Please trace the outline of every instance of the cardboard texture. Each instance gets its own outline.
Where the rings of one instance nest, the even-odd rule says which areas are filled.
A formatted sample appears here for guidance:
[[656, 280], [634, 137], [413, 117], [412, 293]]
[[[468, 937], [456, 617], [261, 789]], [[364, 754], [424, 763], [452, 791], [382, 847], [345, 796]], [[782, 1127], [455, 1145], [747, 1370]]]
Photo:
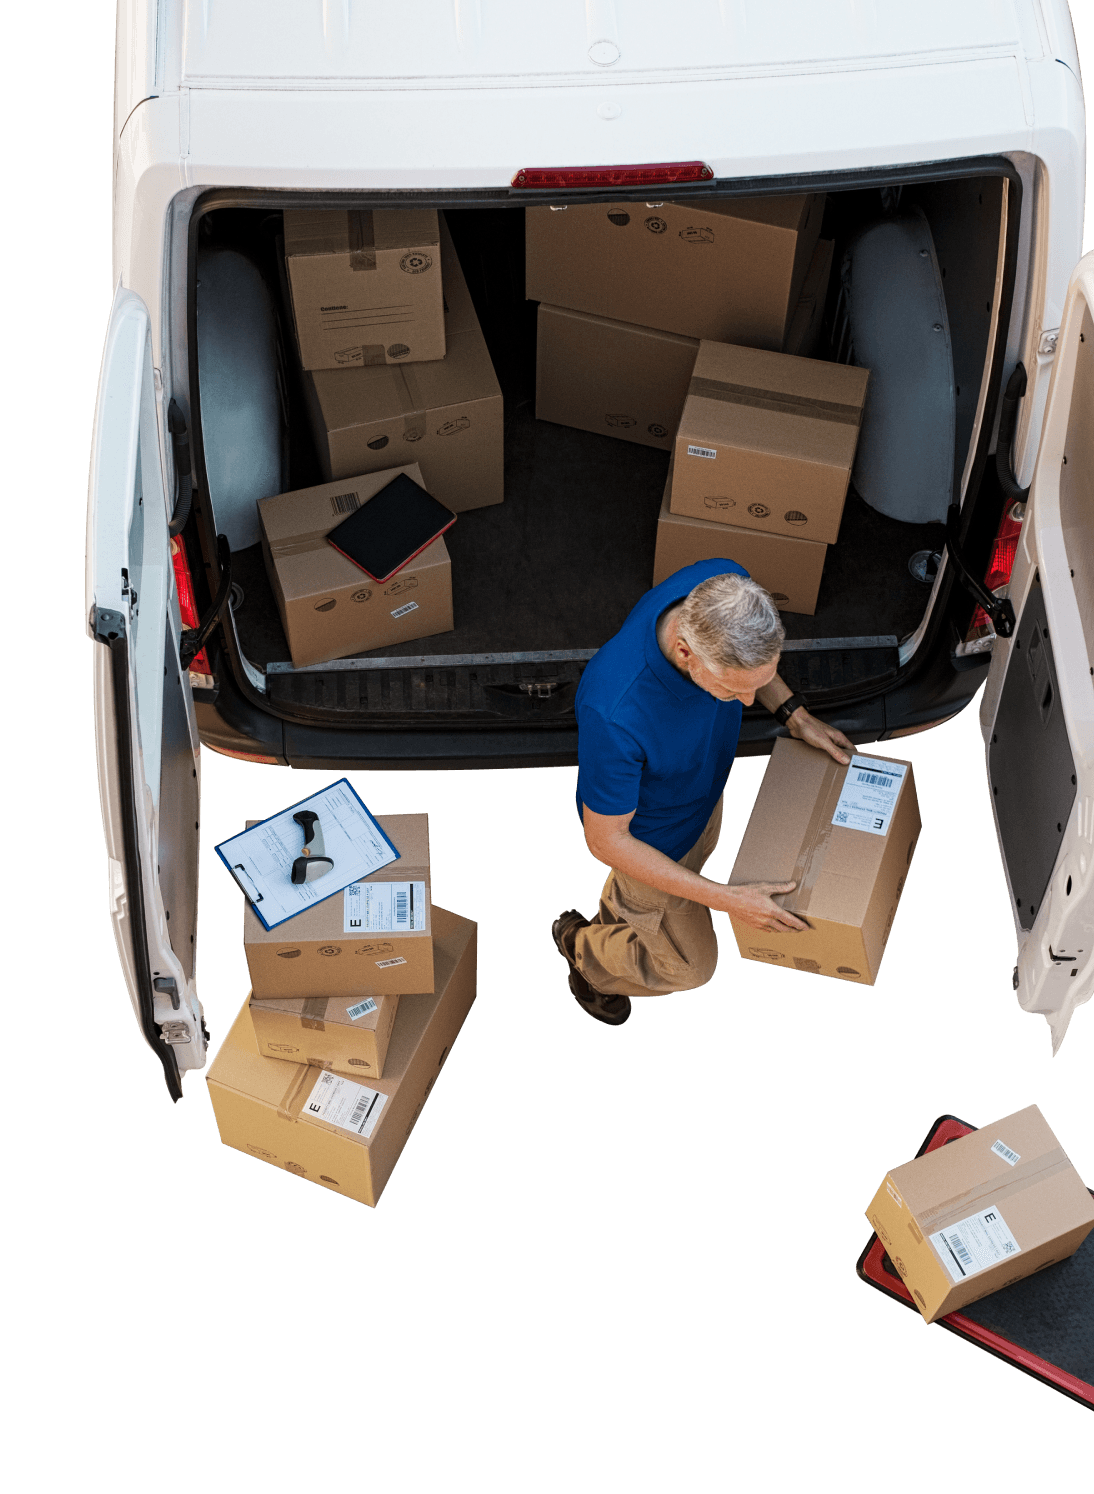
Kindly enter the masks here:
[[865, 1212], [927, 1322], [932, 1322], [1073, 1254], [1094, 1227], [1094, 1201], [1035, 1104], [891, 1170]]
[[304, 369], [315, 370], [406, 363], [444, 358], [445, 352], [441, 259], [436, 209], [393, 209], [377, 210], [287, 210], [284, 214], [285, 257], [299, 350]]
[[[338, 997], [302, 997], [274, 1000], [257, 998], [251, 995], [249, 1009], [258, 1051], [266, 1058], [327, 1069], [361, 1080], [381, 1077], [400, 997], [393, 996], [374, 998]], [[372, 1004], [375, 1008], [356, 1017], [351, 1014], [364, 1004]]]
[[222, 1143], [370, 1206], [377, 1203], [476, 995], [476, 924], [439, 908], [433, 909], [437, 964], [437, 990], [402, 1002], [388, 1049], [384, 1077], [360, 1081], [386, 1098], [367, 1140], [303, 1110], [323, 1069], [306, 1065], [275, 1062], [259, 1054], [246, 1002], [212, 1064], [206, 1077]]
[[834, 250], [834, 240], [818, 240], [791, 321], [783, 350], [788, 355], [815, 358], [822, 328]]
[[536, 418], [666, 450], [672, 446], [698, 348], [697, 340], [650, 328], [611, 320], [541, 303], [537, 311]]
[[884, 835], [832, 823], [848, 769], [818, 750], [789, 738], [778, 738], [775, 744], [729, 880], [731, 884], [794, 880], [795, 891], [777, 896], [775, 901], [808, 923], [806, 931], [762, 932], [730, 920], [742, 958], [869, 985], [874, 984], [921, 827], [912, 767], [896, 758], [907, 770]]
[[440, 232], [446, 308], [444, 320], [447, 352], [442, 361], [412, 366], [377, 366], [304, 375], [305, 394], [321, 467], [329, 479], [381, 470], [411, 456], [420, 467], [427, 490], [456, 513], [503, 501], [503, 397], [448, 229], [441, 219]]
[[827, 547], [805, 540], [673, 515], [669, 507], [669, 493], [666, 487], [657, 529], [653, 582], [654, 586], [683, 567], [702, 559], [723, 558], [735, 560], [770, 593], [780, 611], [811, 615], [815, 612]]
[[675, 443], [671, 512], [830, 544], [836, 541], [856, 448], [869, 374], [865, 369], [705, 341], [700, 344]]
[[428, 816], [424, 814], [374, 816], [399, 853], [399, 859], [375, 872], [360, 884], [425, 882], [425, 928], [409, 932], [386, 931], [363, 933], [346, 929], [346, 894], [340, 891], [270, 931], [264, 928], [248, 902], [244, 902], [244, 947], [254, 995], [260, 999], [341, 996], [349, 998], [374, 997], [431, 991], [434, 987], [433, 950], [431, 927]]
[[539, 206], [526, 209], [526, 296], [531, 299], [641, 326], [657, 328], [691, 338], [703, 338], [781, 350], [819, 234], [824, 205], [823, 194], [746, 199], [709, 199], [651, 205], [642, 202], [570, 206], [562, 212]]
[[263, 499], [258, 504], [264, 559], [294, 665], [300, 667], [453, 630], [451, 561], [443, 537], [438, 538], [386, 582], [378, 583], [329, 544], [326, 537], [359, 505], [366, 503], [401, 473], [425, 487], [417, 463]]

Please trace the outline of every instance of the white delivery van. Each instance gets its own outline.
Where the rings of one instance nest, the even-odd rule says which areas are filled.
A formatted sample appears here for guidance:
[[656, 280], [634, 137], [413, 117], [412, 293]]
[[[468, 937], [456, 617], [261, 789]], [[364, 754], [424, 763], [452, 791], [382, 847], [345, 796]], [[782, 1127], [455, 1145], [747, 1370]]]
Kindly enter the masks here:
[[[818, 5], [809, 0], [585, 0], [520, 6], [484, 1], [119, 0], [114, 149], [114, 299], [102, 367], [90, 478], [87, 585], [97, 682], [99, 766], [117, 941], [138, 1020], [177, 1098], [183, 1071], [203, 1066], [207, 1040], [194, 977], [200, 744], [245, 759], [320, 768], [532, 766], [576, 761], [573, 694], [583, 666], [649, 585], [666, 452], [534, 420], [535, 310], [524, 298], [524, 210], [601, 204], [618, 224], [672, 201], [699, 218], [712, 199], [814, 197], [835, 260], [818, 357], [870, 366], [874, 405], [868, 470], [858, 468], [813, 616], [788, 615], [784, 676], [858, 742], [885, 742], [953, 715], [987, 682], [982, 711], [989, 781], [1016, 920], [1018, 1001], [1048, 1018], [1056, 1044], [1094, 981], [1094, 256], [1080, 264], [1086, 126], [1077, 55], [1065, 0], [919, 0], [919, 4]], [[443, 209], [505, 397], [505, 503], [467, 514], [452, 532], [457, 629], [433, 639], [321, 665], [293, 667], [257, 546], [255, 499], [319, 481], [286, 289], [284, 210], [344, 208], [375, 214], [410, 205]], [[770, 751], [773, 718], [746, 712], [741, 751]]]

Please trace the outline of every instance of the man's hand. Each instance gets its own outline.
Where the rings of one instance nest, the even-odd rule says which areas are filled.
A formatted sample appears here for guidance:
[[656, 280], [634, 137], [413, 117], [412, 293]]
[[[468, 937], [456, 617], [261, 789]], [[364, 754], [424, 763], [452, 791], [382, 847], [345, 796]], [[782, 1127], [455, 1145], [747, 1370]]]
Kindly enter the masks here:
[[782, 933], [807, 929], [806, 923], [773, 901], [773, 895], [792, 891], [797, 884], [793, 881], [781, 883], [755, 883], [727, 887], [725, 900], [720, 906], [735, 919], [757, 930]]
[[855, 746], [842, 732], [813, 716], [805, 707], [801, 706], [788, 718], [787, 727], [791, 736], [813, 747], [826, 752], [839, 764], [849, 765]]

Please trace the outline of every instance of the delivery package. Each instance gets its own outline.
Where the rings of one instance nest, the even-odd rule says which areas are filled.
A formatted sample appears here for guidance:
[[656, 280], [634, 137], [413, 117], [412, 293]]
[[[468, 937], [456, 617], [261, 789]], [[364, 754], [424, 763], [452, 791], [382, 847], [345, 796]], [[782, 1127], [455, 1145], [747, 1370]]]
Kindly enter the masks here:
[[780, 611], [814, 615], [828, 546], [807, 540], [674, 515], [669, 508], [669, 490], [666, 486], [657, 528], [653, 582], [654, 586], [680, 569], [700, 560], [722, 558], [736, 561], [769, 592]]
[[665, 450], [671, 449], [698, 348], [697, 340], [542, 303], [538, 307], [536, 369], [536, 418]]
[[1074, 1254], [1094, 1226], [1094, 1201], [1036, 1105], [1032, 1105], [890, 1170], [866, 1212], [869, 1220], [927, 1323], [934, 1321]]
[[379, 470], [412, 459], [419, 465], [426, 489], [455, 513], [499, 503], [503, 500], [503, 396], [446, 223], [440, 220], [441, 256], [444, 274], [446, 354], [442, 361], [413, 365], [373, 366], [305, 375], [305, 396], [321, 468], [330, 479]]
[[700, 344], [675, 443], [670, 509], [675, 515], [712, 519], [773, 534], [791, 535], [829, 544], [836, 542], [856, 448], [869, 375], [865, 369], [707, 341]]
[[827, 753], [790, 738], [778, 738], [775, 744], [729, 880], [731, 884], [794, 881], [795, 889], [773, 900], [808, 924], [804, 931], [764, 932], [730, 919], [741, 956], [747, 959], [869, 985], [874, 985], [921, 827], [912, 767], [906, 762], [855, 753], [849, 766], [836, 763]]
[[572, 205], [561, 211], [540, 205], [526, 209], [526, 295], [529, 299], [686, 336], [781, 350], [819, 234], [824, 205], [824, 195], [801, 194], [766, 198], [707, 198], [681, 202]]
[[333, 997], [321, 996], [269, 999], [258, 998], [251, 994], [249, 1009], [258, 1050], [264, 1057], [327, 1069], [352, 1076], [381, 1077], [400, 998], [396, 996], [370, 997]]
[[431, 991], [434, 985], [428, 825], [427, 814], [375, 815], [376, 822], [398, 852], [400, 858], [267, 931], [247, 901], [244, 908], [244, 947], [254, 995], [260, 999], [340, 996], [357, 999]]
[[476, 924], [439, 908], [434, 909], [437, 983], [435, 991], [401, 1001], [388, 1049], [384, 1075], [365, 1084], [323, 1068], [275, 1061], [260, 1055], [246, 1002], [215, 1058], [206, 1077], [222, 1143], [363, 1203], [375, 1205], [458, 1034], [476, 993]]
[[377, 582], [328, 542], [327, 535], [402, 473], [425, 488], [420, 466], [413, 463], [261, 500], [258, 505], [264, 559], [294, 666], [300, 667], [454, 630], [450, 554], [441, 536], [383, 583]]
[[835, 243], [831, 240], [818, 240], [789, 327], [783, 351], [790, 355], [811, 358], [815, 357], [820, 343]]
[[314, 370], [406, 363], [444, 358], [445, 337], [438, 215], [435, 209], [392, 208], [380, 210], [285, 210], [284, 215], [285, 260], [302, 368]]

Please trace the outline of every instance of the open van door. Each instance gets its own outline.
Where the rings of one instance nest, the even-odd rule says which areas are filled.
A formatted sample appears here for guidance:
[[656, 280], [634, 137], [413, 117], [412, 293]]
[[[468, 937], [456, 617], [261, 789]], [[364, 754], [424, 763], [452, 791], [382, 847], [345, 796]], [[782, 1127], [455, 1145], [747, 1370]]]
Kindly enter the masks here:
[[1041, 439], [1011, 579], [1010, 594], [1018, 621], [1010, 640], [996, 639], [981, 715], [993, 805], [1020, 943], [1014, 983], [1022, 1008], [1046, 1016], [1056, 1052], [1073, 1013], [1094, 992], [1094, 252], [1081, 261], [1072, 277], [1058, 342]]
[[194, 984], [198, 862], [199, 742], [188, 672], [180, 660], [182, 626], [173, 577], [169, 509], [161, 457], [148, 311], [137, 295], [119, 288], [109, 322], [96, 409], [89, 490], [87, 573], [89, 631], [95, 641], [95, 705], [99, 786], [109, 858], [111, 910], [121, 961], [141, 1031], [161, 1062], [172, 1098], [181, 1097], [181, 1071], [204, 1066], [207, 1038]]

